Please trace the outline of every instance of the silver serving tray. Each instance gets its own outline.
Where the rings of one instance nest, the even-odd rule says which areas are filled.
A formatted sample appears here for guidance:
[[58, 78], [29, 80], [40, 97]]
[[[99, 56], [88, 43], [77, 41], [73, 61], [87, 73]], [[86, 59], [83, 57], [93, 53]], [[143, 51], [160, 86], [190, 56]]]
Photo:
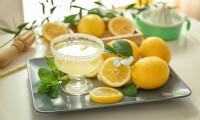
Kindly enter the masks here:
[[[57, 112], [70, 111], [74, 111], [90, 109], [106, 107], [118, 106], [122, 105], [133, 104], [151, 102], [167, 100], [175, 98], [185, 97], [190, 95], [191, 91], [189, 87], [185, 84], [175, 72], [170, 68], [170, 76], [168, 82], [162, 87], [158, 89], [152, 90], [143, 90], [139, 89], [136, 97], [124, 97], [124, 98], [121, 102], [112, 104], [100, 104], [90, 101], [89, 95], [87, 94], [79, 96], [75, 96], [67, 94], [61, 91], [60, 93], [60, 97], [56, 99], [50, 99], [45, 95], [36, 93], [39, 86], [40, 82], [38, 75], [38, 70], [41, 66], [46, 68], [48, 67], [45, 63], [43, 58], [33, 58], [35, 59], [30, 59], [27, 63], [28, 72], [30, 81], [30, 84], [32, 96], [34, 107], [37, 111], [42, 112]], [[94, 87], [101, 86], [106, 86], [100, 82], [96, 79], [92, 80], [94, 84]]]

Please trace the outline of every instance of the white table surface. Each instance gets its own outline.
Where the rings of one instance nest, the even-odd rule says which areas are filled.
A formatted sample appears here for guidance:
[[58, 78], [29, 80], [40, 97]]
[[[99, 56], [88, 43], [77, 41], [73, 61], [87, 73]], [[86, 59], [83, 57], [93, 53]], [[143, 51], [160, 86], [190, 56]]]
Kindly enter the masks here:
[[[168, 43], [172, 53], [172, 59], [170, 63], [171, 66], [176, 72], [192, 90], [192, 95], [188, 97], [184, 98], [167, 101], [150, 103], [130, 105], [123, 106], [110, 108], [97, 109], [82, 111], [74, 112], [52, 113], [40, 113], [36, 111], [33, 107], [28, 76], [26, 68], [6, 77], [0, 79], [0, 120], [102, 120], [106, 119], [115, 120], [120, 120], [124, 119], [129, 120], [147, 120], [145, 119], [154, 120], [200, 120], [200, 93], [199, 95], [200, 87], [200, 60], [200, 22], [195, 20], [191, 20], [192, 24], [191, 31], [187, 32], [183, 29], [180, 39], [175, 41], [169, 42]], [[41, 42], [36, 42], [31, 49], [31, 50], [24, 54], [19, 56], [14, 63], [7, 68], [7, 69], [20, 64], [24, 63], [28, 58], [33, 57], [38, 57], [43, 56], [46, 50], [46, 46], [40, 43]]]

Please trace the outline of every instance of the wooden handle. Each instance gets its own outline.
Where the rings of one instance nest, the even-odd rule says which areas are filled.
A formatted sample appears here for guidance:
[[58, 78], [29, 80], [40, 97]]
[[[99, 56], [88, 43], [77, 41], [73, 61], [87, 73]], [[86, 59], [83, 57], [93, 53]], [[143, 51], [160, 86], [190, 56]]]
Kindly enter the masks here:
[[0, 68], [4, 68], [10, 64], [17, 56], [20, 52], [25, 51], [29, 48], [30, 48], [30, 47], [35, 40], [35, 35], [33, 31], [26, 31], [24, 32], [20, 35], [14, 39], [13, 44], [11, 46], [0, 53]]
[[0, 58], [0, 68], [4, 68], [5, 67], [14, 60], [14, 57], [15, 59], [18, 53], [18, 48], [16, 46], [12, 46], [6, 49], [2, 52], [1, 51]]

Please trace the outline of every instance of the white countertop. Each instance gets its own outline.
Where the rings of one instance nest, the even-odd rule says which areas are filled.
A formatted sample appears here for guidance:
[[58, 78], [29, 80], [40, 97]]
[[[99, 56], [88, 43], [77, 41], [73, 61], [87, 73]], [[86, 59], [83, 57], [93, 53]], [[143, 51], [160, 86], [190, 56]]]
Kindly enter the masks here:
[[[26, 68], [6, 77], [0, 79], [0, 120], [95, 120], [102, 120], [106, 119], [115, 120], [120, 120], [124, 119], [129, 120], [186, 120], [200, 120], [200, 80], [198, 75], [200, 75], [200, 32], [200, 22], [195, 20], [191, 20], [192, 24], [191, 30], [187, 33], [184, 29], [180, 38], [176, 41], [168, 42], [168, 44], [172, 52], [172, 59], [170, 63], [171, 66], [176, 72], [192, 90], [192, 94], [188, 97], [166, 101], [150, 103], [129, 105], [117, 107], [90, 110], [73, 112], [53, 113], [40, 113], [36, 111], [33, 107], [28, 76]], [[13, 63], [10, 67], [15, 65], [24, 63], [28, 56], [39, 57], [44, 55], [46, 48], [43, 44], [37, 42], [27, 53], [18, 57], [15, 63]], [[182, 28], [185, 29], [185, 24]]]

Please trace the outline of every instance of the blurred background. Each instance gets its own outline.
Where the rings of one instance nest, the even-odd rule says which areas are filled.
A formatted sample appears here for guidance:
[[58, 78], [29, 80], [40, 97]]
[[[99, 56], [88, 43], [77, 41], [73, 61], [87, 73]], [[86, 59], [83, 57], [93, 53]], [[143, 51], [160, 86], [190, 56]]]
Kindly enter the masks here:
[[[32, 21], [35, 19], [40, 19], [42, 15], [41, 5], [39, 4], [38, 3], [43, 0], [1, 0], [0, 3], [0, 26], [14, 28], [12, 27], [16, 27], [16, 25], [23, 22], [24, 21]], [[200, 20], [200, 0], [155, 0], [152, 2], [164, 1], [174, 6], [176, 6], [179, 11], [195, 19]], [[116, 7], [124, 6], [131, 3], [136, 2], [136, 0], [100, 0], [106, 5], [112, 7], [112, 5]], [[83, 6], [91, 7], [93, 6], [89, 4], [90, 2], [95, 0], [77, 0], [77, 4], [78, 3]], [[66, 5], [66, 0], [55, 0], [56, 5], [60, 6], [65, 1], [65, 7]], [[59, 16], [60, 14], [64, 14], [64, 12], [59, 12], [62, 10], [57, 10], [57, 14], [55, 15]], [[153, 0], [149, 0], [151, 1]]]

